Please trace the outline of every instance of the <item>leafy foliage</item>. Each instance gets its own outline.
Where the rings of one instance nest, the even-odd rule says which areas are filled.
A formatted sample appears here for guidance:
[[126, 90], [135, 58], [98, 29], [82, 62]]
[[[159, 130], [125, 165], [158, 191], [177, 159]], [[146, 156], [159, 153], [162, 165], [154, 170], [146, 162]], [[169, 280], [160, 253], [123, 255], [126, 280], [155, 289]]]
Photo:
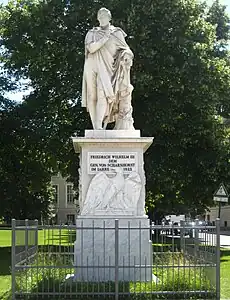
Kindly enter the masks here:
[[50, 176], [45, 155], [37, 147], [36, 143], [38, 136], [31, 129], [24, 127], [19, 116], [21, 108], [20, 106], [15, 106], [0, 119], [0, 128], [1, 132], [0, 143], [0, 183], [1, 190], [0, 203], [0, 212], [7, 222], [10, 222], [11, 218], [14, 217], [20, 219], [31, 218], [29, 219], [40, 218], [42, 214], [46, 215], [49, 210], [49, 204], [51, 197], [51, 192], [49, 188]]

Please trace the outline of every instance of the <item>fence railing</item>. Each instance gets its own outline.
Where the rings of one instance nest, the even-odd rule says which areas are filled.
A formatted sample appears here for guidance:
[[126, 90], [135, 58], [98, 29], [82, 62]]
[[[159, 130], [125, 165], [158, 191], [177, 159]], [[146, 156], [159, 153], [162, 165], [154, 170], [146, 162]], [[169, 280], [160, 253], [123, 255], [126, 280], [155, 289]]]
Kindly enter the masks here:
[[[220, 224], [218, 219], [215, 226], [199, 226], [197, 222], [193, 227], [183, 222], [178, 226], [151, 225], [142, 227], [141, 223], [136, 227], [129, 226], [125, 227], [117, 220], [108, 226], [99, 227], [94, 225], [90, 226], [62, 225], [38, 225], [38, 221], [22, 221], [12, 220], [12, 299], [216, 299], [220, 299]], [[143, 245], [146, 232], [149, 237], [151, 250], [146, 252]], [[86, 247], [89, 236], [92, 241], [91, 246]], [[77, 250], [76, 238], [80, 243], [81, 247]], [[131, 242], [137, 235], [136, 244]], [[130, 277], [129, 272], [135, 275]]]

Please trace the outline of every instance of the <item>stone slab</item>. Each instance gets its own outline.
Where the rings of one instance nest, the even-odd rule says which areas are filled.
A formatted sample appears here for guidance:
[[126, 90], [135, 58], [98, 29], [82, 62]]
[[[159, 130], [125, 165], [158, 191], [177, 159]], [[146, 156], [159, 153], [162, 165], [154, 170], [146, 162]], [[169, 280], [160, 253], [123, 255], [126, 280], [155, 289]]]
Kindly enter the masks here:
[[103, 139], [110, 138], [131, 138], [135, 137], [136, 138], [140, 137], [140, 130], [85, 130], [85, 137], [88, 138], [105, 138]]
[[119, 137], [109, 138], [97, 138], [77, 137], [72, 137], [73, 145], [76, 153], [80, 153], [82, 148], [85, 147], [100, 147], [101, 149], [106, 148], [112, 147], [127, 148], [132, 149], [137, 147], [142, 148], [144, 153], [148, 148], [149, 148], [153, 141], [153, 137], [138, 137], [140, 138], [135, 137], [117, 138]]
[[77, 230], [77, 239], [74, 245], [74, 266], [76, 266], [75, 277], [76, 281], [104, 282], [109, 281], [115, 281], [115, 277], [120, 281], [126, 281], [143, 282], [152, 280], [152, 243], [150, 240], [150, 233], [149, 220], [145, 218], [135, 218], [121, 217], [118, 219], [119, 229], [115, 228], [115, 217], [102, 216], [99, 218], [87, 218], [79, 217], [76, 222]]
[[[126, 220], [127, 222], [130, 221], [130, 216], [126, 216], [121, 214], [122, 215], [115, 215], [117, 216], [111, 215], [106, 215], [106, 216], [102, 214], [94, 215], [92, 219], [91, 217], [90, 219], [92, 223], [92, 220], [101, 219], [104, 221], [105, 219], [105, 217], [107, 221], [112, 220], [114, 222], [115, 219], [121, 220], [122, 219]], [[140, 216], [132, 216], [131, 220], [141, 220], [148, 219], [148, 217], [149, 216], [145, 215], [140, 218]], [[83, 221], [85, 219], [89, 219], [89, 216], [87, 215], [82, 215], [78, 217], [78, 222], [79, 220]], [[81, 222], [80, 225], [81, 227]]]

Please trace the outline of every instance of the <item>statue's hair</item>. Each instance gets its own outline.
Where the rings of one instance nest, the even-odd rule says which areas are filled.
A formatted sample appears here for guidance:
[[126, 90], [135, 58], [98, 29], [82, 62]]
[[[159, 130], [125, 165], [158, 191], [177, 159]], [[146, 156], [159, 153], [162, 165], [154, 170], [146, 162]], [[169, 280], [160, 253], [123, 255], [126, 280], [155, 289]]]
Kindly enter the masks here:
[[103, 7], [100, 9], [99, 10], [97, 14], [97, 19], [100, 15], [105, 14], [107, 14], [110, 18], [111, 20], [112, 16], [110, 10], [106, 9], [108, 8]]

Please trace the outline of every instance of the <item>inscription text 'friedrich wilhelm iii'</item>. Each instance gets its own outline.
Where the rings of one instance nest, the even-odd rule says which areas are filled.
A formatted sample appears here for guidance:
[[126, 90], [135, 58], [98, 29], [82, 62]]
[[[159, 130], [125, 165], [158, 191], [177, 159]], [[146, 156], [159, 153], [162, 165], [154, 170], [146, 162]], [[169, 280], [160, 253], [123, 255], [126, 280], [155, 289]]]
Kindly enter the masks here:
[[109, 152], [101, 152], [97, 153], [93, 152], [89, 152], [88, 155], [88, 174], [96, 174], [99, 172], [103, 172], [107, 174], [111, 174], [114, 173], [114, 168], [122, 168], [124, 174], [129, 174], [132, 172], [137, 172], [137, 153], [135, 152], [132, 153], [128, 152], [119, 153]]

